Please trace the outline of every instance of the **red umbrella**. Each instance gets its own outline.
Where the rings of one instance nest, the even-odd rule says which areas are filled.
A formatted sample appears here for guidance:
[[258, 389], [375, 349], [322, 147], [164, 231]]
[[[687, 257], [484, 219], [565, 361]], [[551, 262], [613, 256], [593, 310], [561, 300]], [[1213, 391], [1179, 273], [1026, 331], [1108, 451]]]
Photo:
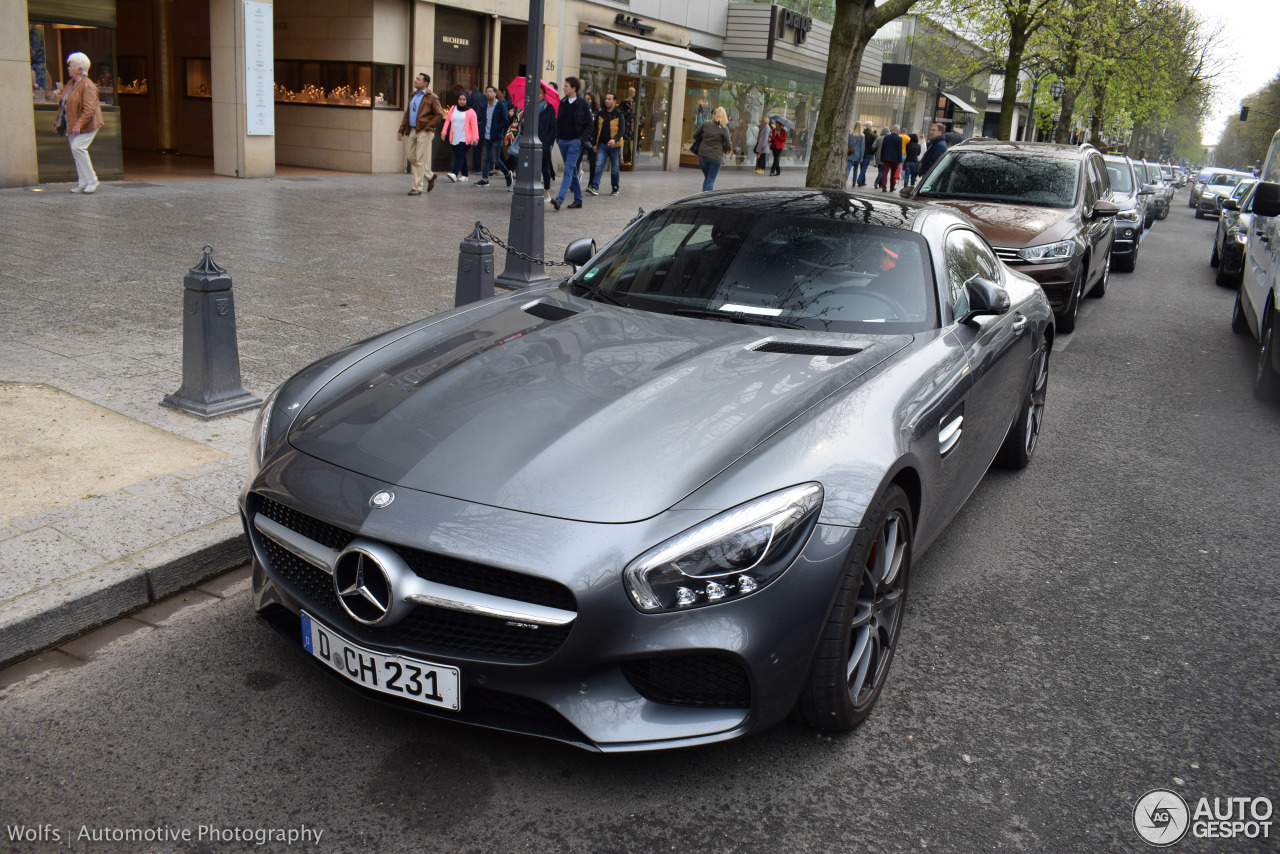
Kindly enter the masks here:
[[[516, 108], [521, 110], [525, 109], [526, 77], [517, 77], [507, 87]], [[558, 114], [558, 107], [560, 98], [556, 90], [544, 81], [540, 81], [544, 98]]]

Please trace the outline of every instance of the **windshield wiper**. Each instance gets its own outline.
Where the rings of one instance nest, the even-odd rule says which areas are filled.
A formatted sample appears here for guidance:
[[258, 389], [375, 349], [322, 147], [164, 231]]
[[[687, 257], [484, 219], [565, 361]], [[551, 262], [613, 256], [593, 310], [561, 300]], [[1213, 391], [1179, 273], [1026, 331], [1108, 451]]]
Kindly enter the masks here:
[[805, 329], [801, 324], [769, 317], [764, 317], [749, 313], [708, 309], [688, 308], [676, 308], [671, 312], [676, 315], [703, 318], [743, 324], [795, 329]]
[[570, 286], [582, 289], [588, 299], [598, 299], [615, 305], [621, 307], [630, 307], [627, 303], [609, 293], [603, 291], [600, 286], [595, 286], [589, 285], [583, 282], [571, 279], [569, 282]]

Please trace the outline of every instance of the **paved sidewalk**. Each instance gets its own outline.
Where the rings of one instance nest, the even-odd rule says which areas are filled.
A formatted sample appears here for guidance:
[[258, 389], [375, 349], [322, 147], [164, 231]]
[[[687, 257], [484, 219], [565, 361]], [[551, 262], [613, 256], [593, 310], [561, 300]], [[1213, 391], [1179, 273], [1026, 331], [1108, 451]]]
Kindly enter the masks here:
[[[439, 180], [430, 195], [409, 198], [406, 175], [336, 176], [107, 184], [94, 196], [69, 194], [67, 185], [0, 191], [0, 382], [43, 383], [149, 425], [226, 452], [224, 458], [21, 518], [0, 520], [0, 667], [133, 612], [246, 562], [249, 554], [235, 504], [247, 473], [252, 412], [206, 422], [159, 406], [159, 401], [181, 385], [182, 278], [208, 243], [233, 280], [243, 384], [261, 398], [301, 367], [335, 349], [452, 306], [459, 244], [478, 218], [505, 240], [512, 197], [501, 184], [485, 188]], [[701, 189], [701, 173], [684, 168], [676, 173], [623, 173], [621, 196], [587, 197], [584, 210], [546, 210], [546, 257], [559, 259], [569, 241], [589, 235], [604, 243], [638, 212]], [[770, 179], [747, 172], [722, 171], [718, 188], [796, 186], [804, 183], [801, 171]]]

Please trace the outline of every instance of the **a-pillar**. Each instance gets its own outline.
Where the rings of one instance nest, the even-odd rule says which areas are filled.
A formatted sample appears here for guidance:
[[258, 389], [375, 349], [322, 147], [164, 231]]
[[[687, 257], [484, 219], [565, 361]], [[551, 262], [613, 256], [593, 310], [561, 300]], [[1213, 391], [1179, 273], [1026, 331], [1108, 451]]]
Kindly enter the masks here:
[[[25, 0], [0, 0], [0, 20], [7, 24], [0, 28], [0, 187], [21, 187], [38, 183], [38, 167], [36, 153], [36, 131], [31, 97], [32, 87], [31, 60], [27, 26], [27, 5]], [[41, 112], [52, 123], [54, 112]], [[41, 131], [53, 135], [47, 124]]]
[[244, 178], [273, 177], [275, 173], [275, 135], [249, 135], [247, 126], [246, 15], [245, 0], [210, 0], [210, 60], [211, 64], [214, 170], [216, 174]]

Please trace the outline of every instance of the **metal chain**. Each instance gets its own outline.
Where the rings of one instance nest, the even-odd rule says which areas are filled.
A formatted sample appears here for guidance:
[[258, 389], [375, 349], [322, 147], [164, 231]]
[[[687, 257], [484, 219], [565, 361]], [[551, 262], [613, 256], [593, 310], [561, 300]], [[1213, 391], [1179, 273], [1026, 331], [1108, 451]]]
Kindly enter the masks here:
[[[528, 262], [546, 267], [554, 267], [561, 266], [568, 267], [573, 265], [566, 262], [558, 262], [548, 261], [539, 257], [527, 254], [513, 248], [486, 227], [480, 221], [476, 221], [476, 226], [482, 236], [504, 250]], [[637, 215], [628, 222], [626, 228], [634, 224], [646, 215], [643, 207], [639, 207]]]

